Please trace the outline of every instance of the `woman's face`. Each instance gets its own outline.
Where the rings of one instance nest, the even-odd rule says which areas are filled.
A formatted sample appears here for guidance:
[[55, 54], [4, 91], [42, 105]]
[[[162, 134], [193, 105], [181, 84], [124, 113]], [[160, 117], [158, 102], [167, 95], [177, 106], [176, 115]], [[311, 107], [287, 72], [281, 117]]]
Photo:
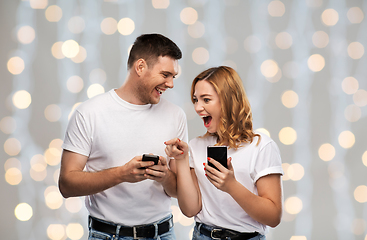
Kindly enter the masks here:
[[219, 126], [221, 114], [221, 107], [220, 100], [219, 96], [212, 85], [212, 84], [205, 80], [201, 80], [196, 83], [193, 97], [195, 110], [199, 116], [203, 119], [204, 125], [209, 133], [216, 133]]

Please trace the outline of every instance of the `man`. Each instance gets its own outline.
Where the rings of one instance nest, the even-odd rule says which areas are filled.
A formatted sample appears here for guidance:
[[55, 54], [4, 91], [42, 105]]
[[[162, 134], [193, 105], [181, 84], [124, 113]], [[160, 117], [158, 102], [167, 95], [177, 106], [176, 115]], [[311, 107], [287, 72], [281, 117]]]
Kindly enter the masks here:
[[[69, 122], [63, 146], [64, 150], [62, 157], [59, 184], [60, 191], [64, 197], [86, 196], [86, 206], [90, 214], [89, 229], [89, 239], [130, 239], [135, 238], [151, 239], [159, 237], [163, 240], [175, 239], [173, 228], [170, 197], [176, 197], [175, 159], [168, 162], [164, 156], [164, 141], [178, 136], [187, 142], [187, 127], [186, 118], [183, 110], [160, 97], [168, 89], [173, 87], [173, 80], [178, 72], [178, 59], [181, 59], [182, 53], [175, 43], [160, 34], [145, 34], [137, 38], [130, 52], [128, 63], [128, 73], [124, 84], [119, 88], [97, 96], [81, 104], [74, 113]], [[142, 161], [142, 154], [151, 154], [160, 155], [157, 166], [151, 161]]]

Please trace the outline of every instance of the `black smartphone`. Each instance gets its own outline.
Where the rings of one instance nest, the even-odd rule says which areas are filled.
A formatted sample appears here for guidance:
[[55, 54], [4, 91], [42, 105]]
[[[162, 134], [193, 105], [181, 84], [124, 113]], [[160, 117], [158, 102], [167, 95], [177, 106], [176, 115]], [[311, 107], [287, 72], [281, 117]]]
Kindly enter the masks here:
[[[224, 167], [228, 168], [227, 163], [227, 146], [207, 146], [207, 157], [209, 157], [217, 161], [223, 165]], [[209, 166], [216, 168], [218, 170], [214, 165], [209, 162], [208, 161]]]
[[155, 165], [157, 165], [159, 160], [159, 156], [158, 155], [144, 154], [143, 153], [142, 160], [143, 161], [153, 161]]

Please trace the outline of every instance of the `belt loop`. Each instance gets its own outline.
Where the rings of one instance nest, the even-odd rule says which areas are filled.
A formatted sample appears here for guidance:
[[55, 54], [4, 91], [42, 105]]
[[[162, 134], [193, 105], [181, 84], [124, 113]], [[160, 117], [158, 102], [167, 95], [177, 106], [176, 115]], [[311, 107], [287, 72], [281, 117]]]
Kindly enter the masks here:
[[158, 238], [158, 225], [159, 224], [155, 223], [153, 224], [155, 228], [155, 232], [154, 239]]
[[115, 240], [118, 240], [119, 236], [119, 232], [120, 232], [121, 225], [117, 225], [116, 228], [116, 233]]
[[202, 223], [199, 223], [198, 229], [199, 233], [202, 226]]

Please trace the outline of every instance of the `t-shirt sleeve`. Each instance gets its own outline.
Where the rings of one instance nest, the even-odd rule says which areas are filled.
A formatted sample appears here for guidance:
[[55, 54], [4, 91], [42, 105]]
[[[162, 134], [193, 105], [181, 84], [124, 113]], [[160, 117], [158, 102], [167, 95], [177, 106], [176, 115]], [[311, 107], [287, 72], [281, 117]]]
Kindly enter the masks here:
[[279, 174], [283, 175], [282, 163], [281, 161], [280, 152], [278, 147], [274, 141], [271, 141], [262, 148], [259, 153], [256, 160], [254, 168], [254, 172], [253, 177], [255, 183], [259, 178], [271, 174]]
[[76, 110], [73, 114], [69, 121], [64, 140], [62, 147], [63, 149], [71, 151], [85, 156], [89, 156], [92, 142], [91, 134], [88, 126], [83, 116], [80, 112]]

